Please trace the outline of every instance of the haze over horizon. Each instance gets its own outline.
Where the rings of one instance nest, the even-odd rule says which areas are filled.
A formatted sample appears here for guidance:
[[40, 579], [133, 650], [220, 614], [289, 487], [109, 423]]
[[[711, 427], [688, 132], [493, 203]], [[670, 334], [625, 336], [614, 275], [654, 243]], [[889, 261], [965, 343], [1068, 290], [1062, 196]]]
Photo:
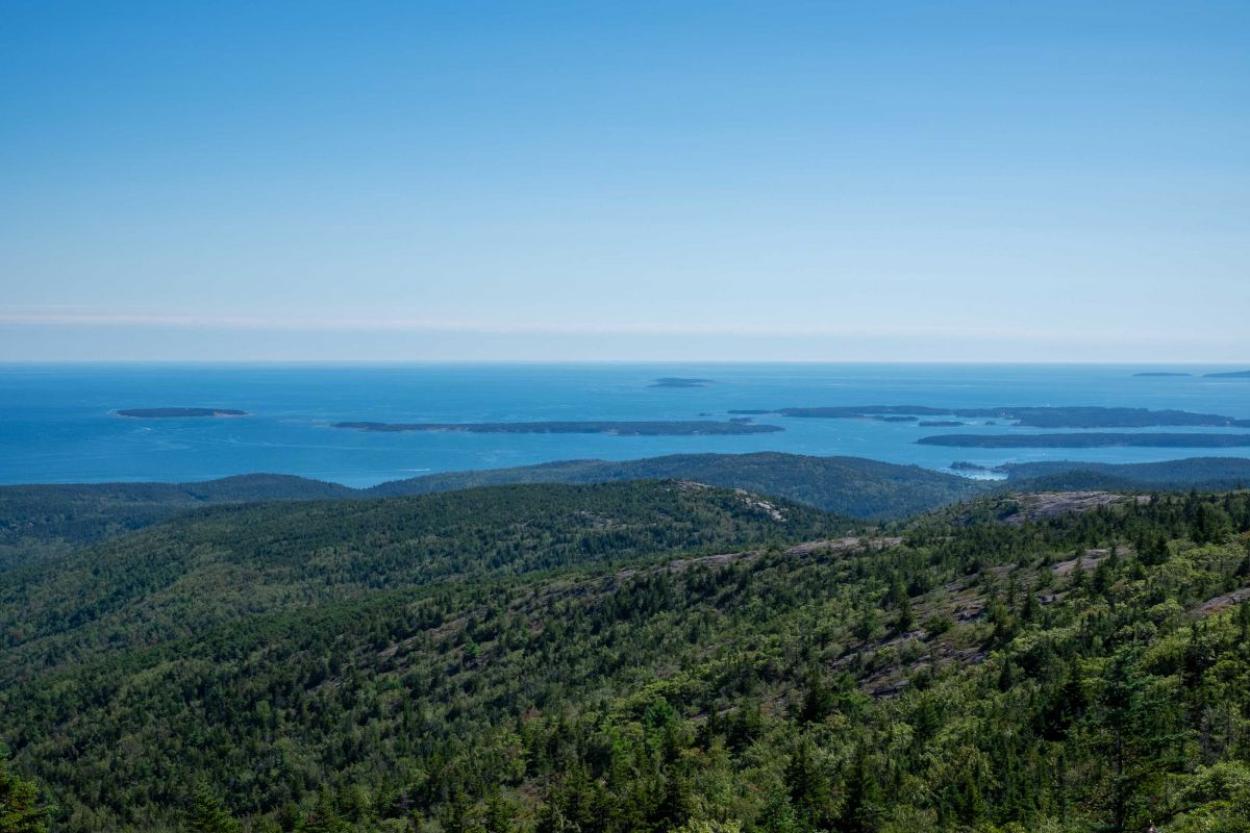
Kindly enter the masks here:
[[1249, 362], [1245, 317], [1250, 307], [1250, 126], [1245, 105], [1250, 87], [1250, 5], [1234, 3], [672, 4], [243, 4], [11, 4], [2, 13], [0, 154], [0, 361], [165, 360], [485, 360]]

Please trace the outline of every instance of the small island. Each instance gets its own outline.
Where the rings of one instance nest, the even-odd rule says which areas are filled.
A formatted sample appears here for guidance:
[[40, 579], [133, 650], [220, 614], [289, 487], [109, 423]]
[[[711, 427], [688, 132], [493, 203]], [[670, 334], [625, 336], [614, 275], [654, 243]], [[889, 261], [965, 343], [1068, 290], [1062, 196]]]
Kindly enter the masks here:
[[1154, 372], [1140, 372], [1132, 374], [1135, 377], [1190, 377], [1194, 375], [1191, 373], [1183, 372], [1152, 371]]
[[932, 420], [930, 421], [920, 421], [916, 424], [920, 427], [937, 427], [944, 428], [965, 426], [965, 422], [954, 420]]
[[343, 422], [335, 423], [332, 427], [370, 432], [409, 432], [524, 433], [553, 434], [608, 434], [624, 436], [694, 436], [755, 434], [776, 432], [785, 430], [779, 426], [737, 422], [691, 421], [641, 421], [635, 422], [595, 421], [557, 421], [551, 422], [477, 423], [411, 423]]
[[249, 415], [246, 411], [236, 409], [193, 407], [158, 407], [156, 408], [136, 408], [124, 409], [116, 411], [119, 416], [143, 419], [194, 418], [215, 418], [240, 417]]
[[1205, 378], [1217, 378], [1240, 379], [1250, 379], [1250, 369], [1243, 371], [1221, 372], [1203, 374]]
[[713, 383], [712, 379], [689, 377], [662, 377], [654, 380], [649, 386], [655, 388], [691, 388], [704, 387]]
[[984, 435], [960, 434], [927, 436], [916, 441], [920, 444], [954, 447], [987, 448], [1094, 448], [1117, 447], [1178, 448], [1231, 448], [1250, 447], [1250, 434], [1145, 433], [1139, 434], [1113, 433], [1064, 433], [1060, 434], [1018, 434]]

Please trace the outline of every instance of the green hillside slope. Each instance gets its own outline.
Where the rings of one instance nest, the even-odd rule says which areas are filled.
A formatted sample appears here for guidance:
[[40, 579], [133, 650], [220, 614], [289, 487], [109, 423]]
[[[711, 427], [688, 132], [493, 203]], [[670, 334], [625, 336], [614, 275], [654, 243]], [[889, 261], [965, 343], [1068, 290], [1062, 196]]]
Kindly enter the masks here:
[[378, 495], [415, 494], [481, 485], [522, 482], [590, 483], [623, 480], [682, 478], [794, 500], [843, 515], [868, 519], [901, 518], [979, 494], [985, 487], [976, 481], [926, 469], [851, 457], [820, 457], [764, 452], [738, 455], [708, 454], [676, 455], [623, 462], [575, 461], [520, 468], [430, 475], [381, 485], [369, 491]]
[[1250, 495], [1103, 501], [1082, 513], [1000, 523], [1000, 503], [919, 519], [901, 537], [845, 536], [847, 522], [796, 506], [678, 482], [582, 487], [526, 486], [394, 500], [210, 509], [1, 579], [0, 736], [13, 749], [13, 767], [45, 786], [59, 831], [229, 829], [228, 813], [254, 830], [589, 831], [1002, 831], [1239, 830], [1250, 804]]
[[969, 480], [912, 466], [902, 466], [855, 458], [822, 458], [770, 453], [739, 455], [683, 455], [623, 462], [573, 461], [510, 469], [438, 474], [357, 490], [331, 483], [277, 475], [254, 475], [190, 484], [85, 484], [0, 487], [0, 570], [62, 555], [78, 545], [100, 541], [177, 516], [190, 509], [210, 505], [285, 500], [353, 499], [426, 494], [490, 485], [537, 483], [583, 484], [643, 479], [687, 479], [795, 500], [841, 515], [870, 519], [897, 518], [951, 503], [977, 493], [980, 487]]
[[[0, 583], [0, 646], [45, 668], [98, 656], [99, 651], [169, 641], [258, 610], [269, 613], [443, 582], [459, 582], [671, 552], [698, 552], [849, 531], [854, 524], [806, 507], [689, 483], [632, 482], [582, 487], [555, 485], [501, 487], [386, 500], [300, 502], [207, 508], [85, 550], [58, 562], [11, 570]], [[26, 661], [0, 665], [0, 685], [10, 681], [28, 665]]]
[[1206, 457], [1154, 463], [1117, 464], [1053, 461], [1013, 464], [1004, 467], [1013, 487], [1023, 485], [1039, 488], [1124, 488], [1144, 490], [1193, 489], [1208, 491], [1239, 489], [1250, 485], [1250, 459], [1223, 457]]
[[[978, 481], [928, 469], [850, 457], [820, 457], [764, 452], [751, 454], [710, 454], [680, 455], [619, 462], [595, 460], [568, 461], [506, 469], [434, 474], [358, 490], [336, 484], [278, 475], [250, 475], [190, 484], [85, 484], [0, 487], [0, 570], [66, 554], [78, 545], [100, 541], [162, 521], [202, 506], [283, 500], [355, 499], [436, 493], [479, 486], [536, 483], [584, 484], [644, 479], [686, 479], [790, 499], [845, 516], [873, 520], [899, 519], [1003, 489], [1002, 483]], [[1103, 488], [1122, 490], [1224, 490], [1250, 483], [1250, 460], [1235, 458], [1196, 458], [1162, 463], [1115, 465], [1063, 461], [1007, 465], [1012, 491]]]
[[156, 523], [192, 508], [214, 504], [285, 500], [307, 500], [348, 497], [354, 491], [340, 485], [291, 476], [258, 474], [185, 484], [145, 483], [122, 483], [0, 486], [0, 569], [64, 554], [76, 546], [102, 540]]

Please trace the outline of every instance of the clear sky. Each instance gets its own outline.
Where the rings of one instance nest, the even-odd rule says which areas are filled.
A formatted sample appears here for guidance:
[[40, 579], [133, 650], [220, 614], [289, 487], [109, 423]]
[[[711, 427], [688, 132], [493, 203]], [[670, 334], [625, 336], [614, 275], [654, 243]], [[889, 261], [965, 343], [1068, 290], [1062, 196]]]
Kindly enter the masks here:
[[81, 2], [11, 0], [0, 5], [0, 360], [155, 359], [661, 359], [1087, 361], [1248, 361], [1250, 344], [1250, 2], [603, 2]]

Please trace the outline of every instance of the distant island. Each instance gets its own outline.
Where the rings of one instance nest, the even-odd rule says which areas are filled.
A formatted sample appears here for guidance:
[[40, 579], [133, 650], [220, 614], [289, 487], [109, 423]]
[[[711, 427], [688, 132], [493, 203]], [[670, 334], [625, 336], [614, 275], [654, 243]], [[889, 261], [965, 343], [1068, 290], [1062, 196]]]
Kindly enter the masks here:
[[1204, 374], [1204, 378], [1227, 378], [1250, 379], [1250, 370], [1246, 370], [1244, 371], [1221, 372]]
[[1186, 372], [1175, 372], [1156, 371], [1152, 372], [1141, 372], [1132, 374], [1135, 377], [1190, 377], [1194, 374]]
[[955, 447], [996, 448], [1090, 448], [1113, 447], [1198, 448], [1221, 448], [1250, 447], [1250, 434], [1196, 434], [1174, 433], [1131, 434], [1121, 433], [1068, 433], [1064, 434], [1032, 434], [986, 435], [957, 434], [928, 436], [916, 441], [921, 444]]
[[134, 418], [150, 419], [157, 418], [193, 418], [216, 417], [237, 417], [249, 415], [246, 411], [234, 409], [194, 407], [159, 407], [157, 408], [139, 408], [123, 409], [115, 412], [120, 416]]
[[966, 424], [965, 422], [954, 420], [934, 420], [930, 421], [920, 421], [916, 424], [920, 427], [959, 427]]
[[710, 379], [687, 377], [662, 377], [654, 380], [648, 387], [669, 388], [688, 388], [703, 387], [714, 382]]
[[626, 436], [678, 436], [755, 434], [783, 431], [781, 426], [734, 422], [698, 421], [639, 421], [635, 422], [597, 421], [555, 421], [550, 422], [474, 423], [412, 423], [344, 422], [335, 423], [333, 427], [372, 432], [405, 432], [410, 431], [433, 432], [502, 433], [583, 434], [610, 434]]
[[918, 421], [918, 417], [906, 415], [878, 415], [871, 418], [877, 421], [893, 423], [914, 422]]
[[878, 419], [908, 417], [944, 417], [1011, 420], [1018, 426], [1041, 428], [1135, 428], [1165, 426], [1210, 427], [1250, 427], [1250, 419], [1239, 419], [1221, 415], [1172, 410], [1153, 410], [1141, 408], [1091, 406], [1010, 406], [987, 408], [944, 408], [916, 405], [867, 405], [861, 406], [803, 407], [785, 408], [773, 411], [734, 411], [730, 413], [771, 413], [793, 418], [845, 418]]

